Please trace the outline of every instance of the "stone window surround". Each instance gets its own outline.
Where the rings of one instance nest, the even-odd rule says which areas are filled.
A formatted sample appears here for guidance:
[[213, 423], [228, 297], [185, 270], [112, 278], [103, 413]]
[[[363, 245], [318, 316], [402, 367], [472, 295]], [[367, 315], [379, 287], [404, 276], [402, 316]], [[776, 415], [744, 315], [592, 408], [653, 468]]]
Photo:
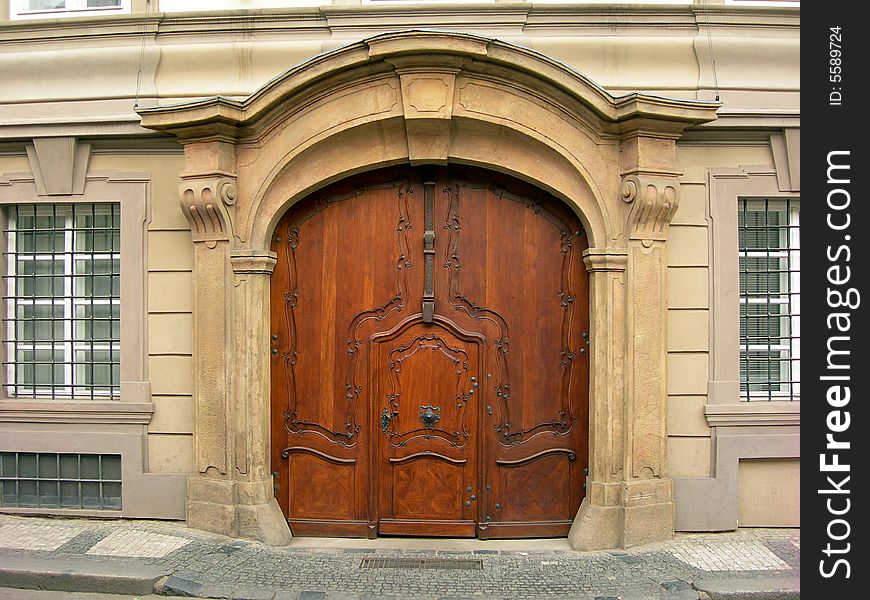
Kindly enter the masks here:
[[66, 0], [66, 7], [58, 9], [26, 10], [27, 0], [7, 0], [9, 8], [3, 16], [12, 20], [35, 19], [50, 19], [108, 15], [129, 14], [131, 10], [131, 0], [120, 0], [119, 6], [103, 7], [87, 7], [87, 0]]
[[739, 300], [737, 211], [739, 198], [797, 198], [800, 192], [799, 129], [787, 129], [769, 136], [775, 165], [707, 169], [707, 211], [710, 271], [710, 375], [705, 416], [711, 431], [713, 477], [706, 478], [674, 478], [674, 492], [677, 508], [676, 531], [734, 530], [738, 525], [738, 461], [767, 458], [799, 458], [800, 401], [785, 402], [741, 401], [739, 386]]
[[[146, 173], [120, 172], [88, 172], [90, 145], [69, 137], [36, 138], [24, 146], [31, 165], [31, 172], [0, 174], [0, 205], [60, 203], [119, 203], [121, 208], [121, 370], [120, 397], [116, 400], [29, 399], [7, 397], [4, 385], [0, 390], [0, 450], [28, 452], [122, 453], [122, 516], [183, 518], [184, 474], [147, 474], [147, 426], [154, 410], [150, 395], [147, 361], [146, 298], [146, 230], [150, 217], [150, 175]], [[24, 509], [2, 508], [3, 512], [38, 512], [44, 514], [111, 514], [116, 511], [92, 511], [73, 509]], [[156, 499], [145, 491], [159, 486], [162, 490]], [[0, 349], [0, 356], [5, 356], [5, 342]]]

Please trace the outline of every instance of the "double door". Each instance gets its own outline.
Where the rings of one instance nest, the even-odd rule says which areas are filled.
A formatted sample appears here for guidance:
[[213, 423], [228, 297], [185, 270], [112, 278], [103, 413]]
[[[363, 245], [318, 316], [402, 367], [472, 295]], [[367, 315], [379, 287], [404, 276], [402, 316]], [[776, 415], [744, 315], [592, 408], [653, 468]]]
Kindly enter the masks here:
[[368, 536], [389, 535], [512, 537], [565, 536], [583, 496], [587, 450], [588, 382], [588, 281], [581, 257], [587, 243], [579, 220], [563, 203], [522, 182], [477, 169], [400, 167], [368, 173], [330, 186], [291, 207], [278, 224], [271, 246], [278, 256], [271, 287], [272, 369], [272, 459], [278, 501], [296, 535]]

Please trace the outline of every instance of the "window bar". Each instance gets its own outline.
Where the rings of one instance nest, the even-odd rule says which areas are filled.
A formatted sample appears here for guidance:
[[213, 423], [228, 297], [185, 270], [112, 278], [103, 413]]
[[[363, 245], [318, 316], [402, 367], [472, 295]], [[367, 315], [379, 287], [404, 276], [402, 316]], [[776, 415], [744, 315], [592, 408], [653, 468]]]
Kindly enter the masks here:
[[791, 267], [790, 254], [791, 250], [790, 229], [790, 201], [786, 201], [784, 213], [784, 226], [780, 232], [780, 237], [784, 238], [784, 244], [779, 244], [785, 246], [784, 270], [788, 272], [778, 275], [784, 284], [784, 288], [786, 303], [784, 308], [787, 316], [783, 317], [787, 338], [783, 341], [786, 348], [785, 360], [781, 366], [785, 371], [785, 387], [789, 398], [793, 398], [793, 366], [791, 360], [793, 353], [792, 340], [793, 333], [791, 323], [791, 284], [790, 275]]
[[[36, 300], [38, 293], [38, 279], [36, 276], [36, 270], [37, 258], [35, 242], [37, 234], [37, 205], [32, 205], [32, 210], [33, 214], [32, 221], [32, 240], [33, 246], [31, 247], [32, 257], [31, 267], [32, 283], [32, 288], [31, 305], [34, 312], [36, 311]], [[35, 343], [31, 347], [33, 395], [36, 396], [37, 392], [37, 353], [35, 347]]]
[[95, 334], [94, 317], [96, 305], [95, 301], [96, 295], [96, 279], [95, 274], [97, 270], [95, 260], [96, 236], [96, 215], [95, 206], [90, 204], [91, 216], [90, 225], [92, 229], [89, 236], [86, 236], [86, 240], [89, 244], [90, 248], [90, 292], [89, 299], [90, 305], [86, 309], [88, 312], [90, 329], [88, 339], [90, 348], [88, 369], [90, 376], [89, 380], [90, 398], [94, 399], [96, 383], [95, 374], [95, 365], [94, 342]]
[[766, 298], [768, 336], [766, 340], [767, 350], [765, 354], [765, 361], [767, 369], [767, 382], [766, 389], [768, 402], [772, 401], [772, 391], [774, 386], [772, 370], [772, 338], [770, 330], [769, 330], [771, 319], [777, 313], [773, 313], [773, 304], [771, 301], [771, 292], [770, 288], [771, 278], [770, 266], [771, 260], [771, 229], [769, 205], [769, 201], [766, 197], [764, 200], [764, 229], [765, 251], [765, 282], [764, 291]]
[[[115, 350], [113, 320], [115, 291], [114, 286], [115, 258], [115, 239], [114, 232], [116, 207], [113, 203], [110, 207], [109, 221], [110, 229], [107, 233], [109, 238], [108, 248], [110, 252], [110, 270], [112, 274], [110, 277], [108, 316], [109, 317], [108, 328], [109, 363], [108, 367], [109, 375], [109, 385], [108, 390], [110, 399], [114, 399], [115, 395], [114, 386], [114, 355]], [[119, 262], [119, 273], [120, 271], [120, 260]]]
[[82, 479], [82, 472], [81, 463], [82, 455], [78, 453], [77, 458], [77, 469], [76, 474], [78, 493], [78, 507], [79, 509], [83, 508]]
[[[52, 211], [51, 230], [47, 235], [50, 242], [51, 257], [50, 266], [50, 272], [52, 276], [49, 280], [50, 293], [51, 298], [49, 308], [52, 320], [51, 323], [51, 345], [49, 367], [51, 374], [51, 398], [54, 399], [56, 394], [55, 368], [54, 366], [55, 350], [54, 321], [55, 313], [54, 286], [55, 280], [53, 276], [55, 273], [55, 257], [54, 252], [56, 248], [57, 222], [57, 205], [52, 203]], [[34, 310], [34, 316], [37, 311]]]
[[60, 453], [55, 454], [56, 462], [56, 471], [57, 477], [56, 486], [56, 490], [57, 506], [60, 507], [62, 506], [61, 495], [61, 483], [62, 475], [60, 465]]
[[[744, 340], [745, 349], [743, 353], [745, 367], [743, 371], [744, 386], [746, 390], [748, 400], [751, 393], [749, 380], [750, 376], [749, 328], [750, 318], [750, 306], [747, 300], [744, 304], [744, 311], [746, 315], [746, 319], [745, 323], [746, 329], [746, 336]], [[744, 200], [741, 204], [741, 208], [743, 215], [742, 224], [745, 228], [748, 224], [748, 203]], [[748, 274], [747, 260], [748, 262], [748, 252], [744, 251], [743, 262], [743, 268]], [[744, 248], [748, 248], [749, 244], [748, 235], [748, 230], [744, 230]], [[743, 276], [748, 280], [748, 275]]]
[[[74, 273], [75, 263], [73, 254], [74, 250], [71, 231], [64, 231], [64, 296], [62, 301], [63, 305], [64, 365], [64, 387], [69, 386], [70, 397], [76, 396], [75, 381], [75, 357], [73, 344], [74, 336], [74, 324], [73, 318], [75, 284]], [[74, 204], [65, 217], [65, 228], [69, 230], [71, 223], [70, 213], [74, 212]]]
[[21, 494], [20, 491], [20, 477], [21, 471], [20, 458], [20, 454], [16, 452], [15, 461], [15, 468], [16, 466], [15, 479], [16, 505], [20, 507]]

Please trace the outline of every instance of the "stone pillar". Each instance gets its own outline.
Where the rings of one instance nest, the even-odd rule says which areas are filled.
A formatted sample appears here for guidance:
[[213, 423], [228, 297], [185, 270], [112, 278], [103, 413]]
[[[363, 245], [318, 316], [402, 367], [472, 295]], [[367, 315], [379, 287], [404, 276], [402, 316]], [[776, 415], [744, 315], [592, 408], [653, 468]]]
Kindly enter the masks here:
[[182, 175], [181, 196], [182, 209], [190, 224], [194, 246], [194, 353], [195, 473], [188, 479], [187, 518], [188, 526], [235, 537], [244, 536], [276, 545], [290, 541], [290, 531], [274, 498], [269, 467], [269, 410], [268, 305], [269, 275], [276, 259], [268, 253], [233, 251], [233, 220], [236, 201], [235, 152], [231, 142], [205, 141], [186, 145], [188, 171]]
[[666, 243], [668, 226], [678, 206], [678, 183], [674, 165], [674, 138], [633, 135], [623, 142], [624, 169], [621, 190], [624, 209], [624, 248], [589, 248], [584, 255], [591, 286], [593, 364], [590, 389], [590, 472], [586, 481], [587, 493], [570, 532], [569, 541], [575, 549], [598, 549], [633, 546], [671, 537], [674, 531], [673, 483], [667, 476], [666, 457], [667, 358], [667, 266]]
[[573, 548], [587, 550], [619, 547], [623, 545], [622, 482], [625, 450], [623, 430], [625, 397], [626, 278], [627, 254], [625, 248], [590, 248], [584, 252], [584, 261], [590, 274], [591, 348], [589, 437], [589, 472], [586, 481], [586, 494], [569, 534], [569, 541]]
[[234, 274], [232, 333], [235, 357], [230, 366], [230, 378], [233, 383], [234, 424], [232, 435], [235, 440], [233, 475], [237, 482], [237, 515], [238, 535], [257, 539], [271, 545], [288, 544], [291, 538], [290, 529], [274, 495], [270, 463], [270, 363], [269, 359], [270, 287], [270, 275], [276, 263], [275, 253], [265, 251], [235, 250], [230, 257]]

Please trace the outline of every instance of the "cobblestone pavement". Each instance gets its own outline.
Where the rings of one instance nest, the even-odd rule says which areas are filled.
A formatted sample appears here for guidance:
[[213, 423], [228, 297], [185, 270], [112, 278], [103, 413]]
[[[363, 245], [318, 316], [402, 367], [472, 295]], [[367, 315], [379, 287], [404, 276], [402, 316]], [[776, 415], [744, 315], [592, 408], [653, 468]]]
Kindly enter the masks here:
[[[260, 598], [280, 600], [309, 600], [397, 598], [431, 599], [490, 598], [500, 600], [533, 598], [598, 599], [674, 599], [707, 598], [700, 583], [711, 579], [763, 588], [766, 581], [799, 581], [799, 531], [795, 529], [751, 529], [719, 534], [679, 534], [668, 542], [634, 548], [626, 551], [577, 552], [531, 541], [526, 551], [521, 544], [487, 543], [487, 549], [447, 550], [443, 541], [436, 549], [399, 549], [361, 542], [318, 545], [309, 540], [277, 548], [188, 529], [182, 523], [130, 520], [91, 520], [0, 515], [0, 566], [5, 557], [89, 561], [124, 572], [125, 566], [150, 565], [164, 568], [171, 576], [165, 581], [163, 593], [218, 598]], [[440, 559], [440, 565], [425, 565], [425, 561], [392, 559]]]

